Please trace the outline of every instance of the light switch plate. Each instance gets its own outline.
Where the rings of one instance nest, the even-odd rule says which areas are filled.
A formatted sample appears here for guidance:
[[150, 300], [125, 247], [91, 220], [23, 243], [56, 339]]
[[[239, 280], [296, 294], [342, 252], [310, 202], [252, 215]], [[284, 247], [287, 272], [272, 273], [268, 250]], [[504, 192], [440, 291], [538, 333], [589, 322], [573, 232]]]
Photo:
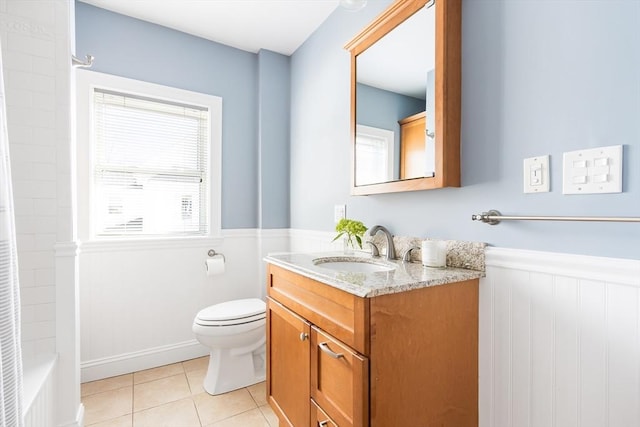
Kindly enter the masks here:
[[549, 154], [525, 159], [523, 163], [523, 173], [524, 193], [535, 193], [550, 192]]
[[608, 193], [622, 193], [622, 173], [623, 151], [622, 145], [617, 145], [569, 152], [565, 152], [563, 156], [563, 194], [585, 194]]
[[346, 218], [346, 205], [335, 205], [334, 208], [334, 222], [337, 223], [342, 219]]

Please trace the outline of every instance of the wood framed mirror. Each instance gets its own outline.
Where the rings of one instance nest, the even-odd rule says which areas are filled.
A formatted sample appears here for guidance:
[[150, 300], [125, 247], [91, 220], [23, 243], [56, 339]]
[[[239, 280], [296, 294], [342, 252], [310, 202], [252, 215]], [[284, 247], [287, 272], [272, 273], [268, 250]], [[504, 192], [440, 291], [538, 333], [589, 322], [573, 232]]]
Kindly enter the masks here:
[[351, 195], [363, 195], [456, 187], [461, 186], [460, 169], [461, 16], [461, 0], [396, 0], [370, 24], [345, 45], [351, 56]]

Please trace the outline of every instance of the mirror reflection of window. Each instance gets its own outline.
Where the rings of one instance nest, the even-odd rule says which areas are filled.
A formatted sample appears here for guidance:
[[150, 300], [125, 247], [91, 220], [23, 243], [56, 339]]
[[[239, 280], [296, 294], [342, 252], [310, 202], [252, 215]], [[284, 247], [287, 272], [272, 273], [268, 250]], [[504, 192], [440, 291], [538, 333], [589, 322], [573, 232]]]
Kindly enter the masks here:
[[355, 181], [356, 185], [364, 185], [388, 181], [393, 179], [394, 171], [394, 146], [395, 136], [393, 131], [372, 127], [362, 125], [358, 125], [356, 131], [356, 145], [355, 150], [356, 154], [355, 177]]

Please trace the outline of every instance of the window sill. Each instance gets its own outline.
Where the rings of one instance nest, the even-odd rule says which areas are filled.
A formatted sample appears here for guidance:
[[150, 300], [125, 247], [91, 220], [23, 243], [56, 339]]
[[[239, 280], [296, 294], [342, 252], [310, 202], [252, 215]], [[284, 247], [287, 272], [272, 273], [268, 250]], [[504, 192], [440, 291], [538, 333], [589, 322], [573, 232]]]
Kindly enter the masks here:
[[189, 237], [148, 237], [132, 239], [120, 238], [110, 238], [78, 242], [78, 253], [84, 253], [129, 250], [155, 250], [185, 248], [208, 248], [221, 245], [225, 239], [220, 236], [191, 236]]

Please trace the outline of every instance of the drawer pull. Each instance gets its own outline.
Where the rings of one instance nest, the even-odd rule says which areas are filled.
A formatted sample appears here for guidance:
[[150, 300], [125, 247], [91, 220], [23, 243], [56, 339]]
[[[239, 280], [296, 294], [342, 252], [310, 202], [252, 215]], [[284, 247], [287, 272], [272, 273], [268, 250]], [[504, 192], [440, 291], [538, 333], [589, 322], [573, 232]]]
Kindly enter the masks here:
[[301, 332], [299, 336], [299, 339], [302, 341], [304, 341], [309, 338], [309, 335], [307, 333], [303, 332]]
[[331, 350], [326, 342], [321, 342], [323, 343], [319, 343], [319, 345], [320, 349], [331, 357], [337, 359], [342, 358], [345, 356], [341, 353], [336, 353]]
[[318, 427], [325, 427], [329, 425], [329, 421], [327, 420], [323, 420], [325, 421], [318, 421]]

